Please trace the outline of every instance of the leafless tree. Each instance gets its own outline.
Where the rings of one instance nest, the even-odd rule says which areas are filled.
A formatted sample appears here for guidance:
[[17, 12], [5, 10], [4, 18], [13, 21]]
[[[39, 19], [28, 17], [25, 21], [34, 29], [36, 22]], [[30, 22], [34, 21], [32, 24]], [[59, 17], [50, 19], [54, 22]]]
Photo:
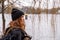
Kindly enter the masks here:
[[5, 30], [5, 23], [4, 12], [4, 0], [2, 0], [2, 14], [3, 26], [3, 34]]

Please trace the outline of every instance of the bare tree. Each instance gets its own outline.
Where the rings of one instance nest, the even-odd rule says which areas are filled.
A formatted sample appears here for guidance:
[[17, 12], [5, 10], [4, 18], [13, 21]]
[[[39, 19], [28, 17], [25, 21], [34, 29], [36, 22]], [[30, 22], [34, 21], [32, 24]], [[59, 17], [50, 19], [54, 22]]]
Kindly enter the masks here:
[[3, 26], [3, 33], [4, 35], [5, 27], [5, 23], [4, 12], [4, 0], [2, 0], [2, 14]]

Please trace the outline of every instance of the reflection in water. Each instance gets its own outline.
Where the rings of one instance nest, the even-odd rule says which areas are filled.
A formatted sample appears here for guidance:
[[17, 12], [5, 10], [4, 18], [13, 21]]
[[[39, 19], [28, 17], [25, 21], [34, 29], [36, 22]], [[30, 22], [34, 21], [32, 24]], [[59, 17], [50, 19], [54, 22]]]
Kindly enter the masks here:
[[[39, 16], [38, 14], [33, 14], [33, 15], [31, 14], [28, 15], [28, 19], [25, 20], [25, 24], [26, 24], [26, 31], [27, 33], [32, 36], [32, 40], [60, 40], [59, 35], [60, 35], [60, 31], [59, 31], [60, 30], [60, 15], [52, 15], [52, 14], [48, 14], [48, 21], [47, 21], [47, 14], [40, 14]], [[7, 28], [8, 24], [10, 22], [11, 19], [11, 16], [9, 16], [9, 14], [5, 14], [5, 19], [6, 19], [6, 28]], [[0, 19], [0, 27], [1, 27], [0, 31], [1, 31], [0, 33], [3, 32], [1, 31], [2, 30], [2, 19], [1, 16], [0, 17], [1, 19]], [[1, 14], [0, 14], [1, 15]]]

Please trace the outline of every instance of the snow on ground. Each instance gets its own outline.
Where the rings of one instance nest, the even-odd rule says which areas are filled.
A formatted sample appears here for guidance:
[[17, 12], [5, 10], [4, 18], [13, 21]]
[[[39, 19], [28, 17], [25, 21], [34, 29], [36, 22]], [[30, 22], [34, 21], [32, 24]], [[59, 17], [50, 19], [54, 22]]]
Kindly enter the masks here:
[[[59, 30], [60, 30], [60, 15], [56, 15], [56, 20], [55, 20], [55, 34], [53, 30], [54, 30], [53, 27], [51, 26], [51, 17], [53, 16], [50, 14], [48, 15], [48, 19], [47, 19], [47, 15], [46, 14], [41, 14], [41, 16], [40, 16], [40, 21], [39, 21], [39, 18], [37, 14], [34, 14], [34, 15], [30, 14], [28, 15], [28, 19], [27, 20], [25, 20], [25, 24], [26, 24], [26, 31], [29, 35], [32, 36], [32, 40], [60, 40], [60, 31]], [[6, 29], [8, 27], [8, 24], [11, 21], [11, 16], [9, 14], [5, 14], [5, 19], [6, 19]], [[0, 13], [0, 36], [2, 34], [2, 17]], [[47, 21], [48, 20], [48, 21]]]

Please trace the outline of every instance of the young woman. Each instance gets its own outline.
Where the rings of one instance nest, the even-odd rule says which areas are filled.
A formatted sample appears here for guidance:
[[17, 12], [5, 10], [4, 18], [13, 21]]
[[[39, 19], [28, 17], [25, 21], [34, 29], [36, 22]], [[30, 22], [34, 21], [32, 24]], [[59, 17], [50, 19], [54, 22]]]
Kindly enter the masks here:
[[27, 35], [27, 33], [23, 30], [25, 30], [25, 26], [24, 17], [24, 13], [21, 11], [15, 8], [13, 8], [12, 11], [11, 15], [12, 19], [13, 20], [9, 23], [10, 27], [7, 28], [4, 35], [5, 35], [3, 39], [6, 40], [31, 40], [31, 37]]

